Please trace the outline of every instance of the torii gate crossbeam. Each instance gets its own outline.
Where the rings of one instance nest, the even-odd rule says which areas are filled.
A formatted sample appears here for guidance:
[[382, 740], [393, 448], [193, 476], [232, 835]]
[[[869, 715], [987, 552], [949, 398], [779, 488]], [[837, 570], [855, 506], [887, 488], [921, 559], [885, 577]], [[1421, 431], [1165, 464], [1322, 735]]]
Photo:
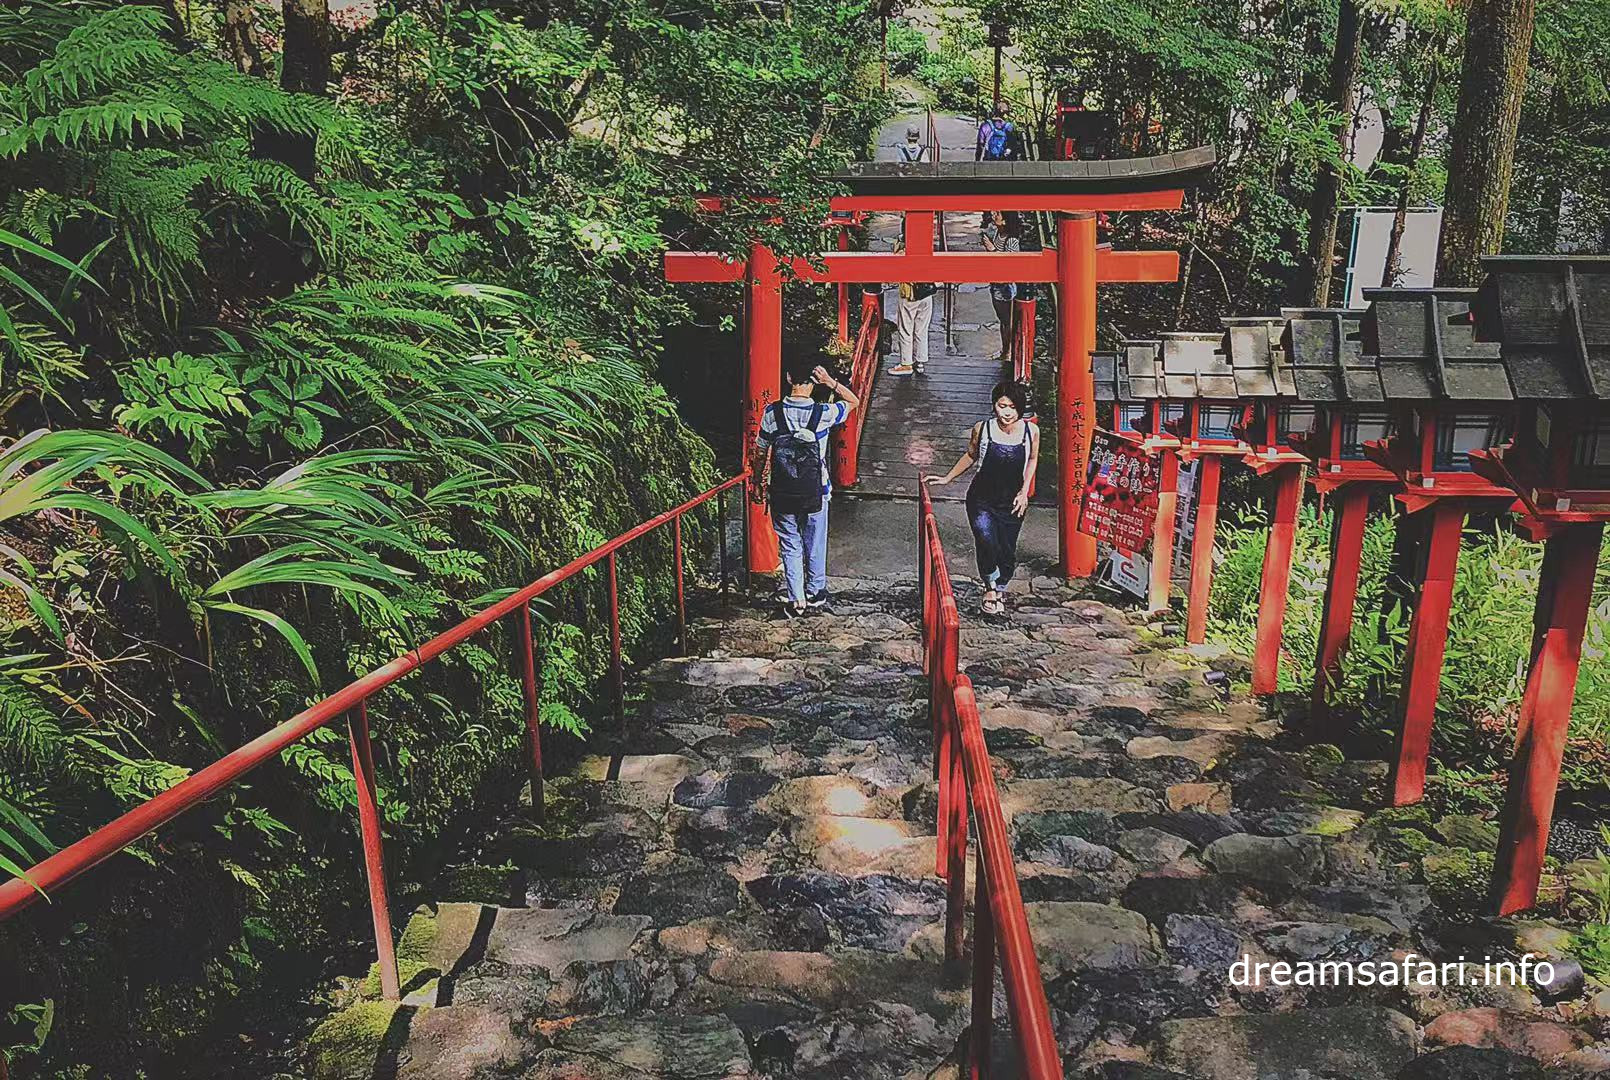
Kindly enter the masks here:
[[[1096, 287], [1099, 282], [1161, 282], [1177, 280], [1180, 260], [1177, 251], [1116, 251], [1096, 244], [1096, 212], [1179, 209], [1185, 185], [1213, 164], [1211, 148], [1122, 162], [955, 163], [920, 172], [899, 166], [865, 165], [838, 179], [859, 191], [830, 200], [833, 210], [902, 212], [908, 249], [899, 253], [828, 251], [812, 259], [779, 257], [763, 244], [753, 244], [746, 260], [712, 252], [668, 252], [663, 259], [667, 281], [747, 283], [746, 353], [743, 393], [743, 460], [750, 461], [765, 408], [780, 397], [782, 290], [785, 277], [809, 283], [879, 283], [911, 281], [951, 284], [1005, 281], [1055, 283], [1058, 289], [1058, 502], [1060, 570], [1068, 577], [1088, 577], [1096, 568], [1095, 538], [1077, 532], [1076, 496], [1086, 473], [1095, 409], [1090, 357], [1096, 345]], [[935, 252], [933, 242], [936, 214], [997, 209], [1056, 212], [1056, 247], [1038, 252]], [[747, 567], [769, 573], [779, 566], [777, 543], [766, 506], [749, 502]], [[707, 209], [719, 209], [720, 200], [702, 200]]]

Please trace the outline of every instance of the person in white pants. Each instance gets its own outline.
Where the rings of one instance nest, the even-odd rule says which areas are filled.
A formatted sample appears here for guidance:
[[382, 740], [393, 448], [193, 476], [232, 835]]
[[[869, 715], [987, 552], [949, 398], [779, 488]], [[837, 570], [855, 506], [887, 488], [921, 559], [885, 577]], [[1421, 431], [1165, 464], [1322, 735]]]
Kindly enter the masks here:
[[930, 283], [902, 283], [900, 289], [897, 317], [897, 336], [900, 358], [898, 363], [887, 370], [889, 375], [904, 376], [924, 373], [929, 351], [928, 333], [932, 318], [934, 297], [937, 287]]

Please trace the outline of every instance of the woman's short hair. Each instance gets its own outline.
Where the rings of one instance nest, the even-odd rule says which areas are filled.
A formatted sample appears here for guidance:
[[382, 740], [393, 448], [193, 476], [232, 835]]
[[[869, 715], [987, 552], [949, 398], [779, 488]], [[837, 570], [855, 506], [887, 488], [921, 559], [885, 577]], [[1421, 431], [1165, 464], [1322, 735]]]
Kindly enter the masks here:
[[991, 400], [992, 405], [1003, 397], [1010, 399], [1021, 416], [1028, 411], [1029, 394], [1028, 388], [1021, 383], [1014, 380], [1007, 380], [996, 384], [992, 391]]

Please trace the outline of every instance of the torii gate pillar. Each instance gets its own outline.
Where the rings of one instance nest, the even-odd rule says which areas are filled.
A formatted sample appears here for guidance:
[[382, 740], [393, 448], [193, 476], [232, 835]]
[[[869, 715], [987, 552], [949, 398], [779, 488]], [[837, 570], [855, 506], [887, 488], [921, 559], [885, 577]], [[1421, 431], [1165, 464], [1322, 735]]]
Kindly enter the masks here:
[[[781, 398], [782, 304], [782, 281], [777, 259], [770, 249], [759, 243], [752, 245], [747, 271], [746, 362], [743, 377], [742, 461], [754, 463], [761, 419], [767, 406]], [[780, 567], [779, 546], [765, 499], [746, 499], [748, 545], [746, 555], [749, 572], [772, 573]], [[751, 483], [758, 484], [758, 474]]]
[[1084, 486], [1091, 445], [1090, 425], [1095, 415], [1095, 391], [1090, 357], [1096, 346], [1096, 214], [1085, 212], [1058, 215], [1057, 226], [1057, 312], [1058, 374], [1057, 429], [1059, 434], [1058, 467], [1059, 567], [1067, 579], [1090, 577], [1096, 570], [1096, 539], [1077, 530], [1077, 503]]

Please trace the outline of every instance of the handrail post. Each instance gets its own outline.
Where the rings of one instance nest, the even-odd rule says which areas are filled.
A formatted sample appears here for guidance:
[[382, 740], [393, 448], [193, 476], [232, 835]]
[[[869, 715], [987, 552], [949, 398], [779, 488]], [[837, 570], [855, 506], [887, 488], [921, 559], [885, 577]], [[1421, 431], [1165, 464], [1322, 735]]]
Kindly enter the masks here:
[[368, 721], [366, 700], [361, 700], [347, 715], [357, 805], [376, 945], [382, 996], [389, 1001], [400, 1001], [400, 985], [391, 924], [385, 871], [381, 823], [376, 794], [375, 773]]
[[675, 565], [675, 588], [677, 608], [677, 640], [680, 655], [685, 656], [689, 654], [688, 643], [687, 616], [685, 598], [683, 556], [682, 517], [679, 515], [673, 519], [673, 557]]
[[528, 740], [532, 811], [535, 822], [541, 825], [545, 820], [545, 797], [542, 746], [540, 727], [540, 706], [530, 605], [522, 604], [518, 612], [519, 648]]
[[719, 545], [719, 562], [721, 598], [723, 611], [730, 611], [730, 598], [728, 574], [728, 552], [727, 519], [725, 512], [725, 489], [717, 494]]
[[973, 929], [973, 973], [971, 1023], [968, 1043], [970, 1080], [986, 1080], [989, 1071], [990, 1049], [993, 1021], [993, 998], [996, 948], [993, 915], [990, 904], [985, 854], [981, 844], [977, 850]]
[[624, 735], [624, 689], [619, 597], [618, 592], [617, 557], [612, 550], [607, 557], [607, 573], [611, 631], [611, 659], [610, 668], [613, 696], [613, 707], [617, 738]]

